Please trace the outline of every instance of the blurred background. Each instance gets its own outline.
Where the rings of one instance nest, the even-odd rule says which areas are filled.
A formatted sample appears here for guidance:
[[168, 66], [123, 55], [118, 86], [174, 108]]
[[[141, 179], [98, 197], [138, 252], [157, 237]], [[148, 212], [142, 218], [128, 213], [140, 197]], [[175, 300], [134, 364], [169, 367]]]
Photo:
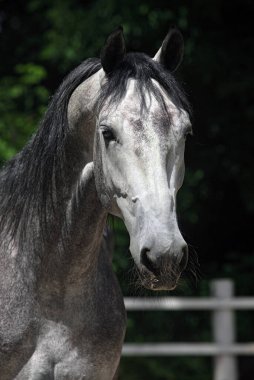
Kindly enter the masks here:
[[[254, 119], [253, 96], [254, 88], [253, 61], [254, 47], [252, 34], [253, 28], [254, 2], [250, 0], [194, 0], [190, 1], [136, 0], [41, 0], [11, 1], [0, 1], [0, 160], [2, 164], [20, 150], [34, 131], [47, 106], [50, 98], [66, 74], [86, 58], [99, 55], [106, 37], [118, 25], [123, 25], [129, 51], [141, 51], [153, 56], [159, 47], [170, 25], [177, 25], [185, 37], [185, 58], [176, 76], [184, 87], [193, 106], [193, 121], [194, 136], [187, 140], [186, 155], [186, 175], [184, 184], [178, 195], [178, 209], [179, 221], [184, 237], [190, 245], [191, 255], [198, 254], [200, 263], [199, 278], [197, 282], [187, 274], [173, 295], [188, 296], [208, 296], [210, 279], [225, 277], [234, 279], [236, 296], [254, 296], [254, 254], [253, 250], [254, 204], [253, 158], [254, 152]], [[158, 342], [175, 341], [206, 342], [211, 341], [210, 313], [204, 311], [158, 312], [130, 312], [128, 320], [126, 342]], [[171, 357], [167, 358], [123, 358], [120, 370], [120, 379], [125, 380], [176, 380], [212, 380], [212, 358]], [[116, 234], [115, 243], [114, 266], [125, 296], [153, 295], [133, 286], [132, 262], [128, 249], [128, 236], [122, 223], [114, 220], [113, 225]], [[236, 314], [237, 342], [254, 341], [254, 312], [243, 311]], [[254, 357], [239, 358], [240, 380], [252, 380], [254, 371]]]

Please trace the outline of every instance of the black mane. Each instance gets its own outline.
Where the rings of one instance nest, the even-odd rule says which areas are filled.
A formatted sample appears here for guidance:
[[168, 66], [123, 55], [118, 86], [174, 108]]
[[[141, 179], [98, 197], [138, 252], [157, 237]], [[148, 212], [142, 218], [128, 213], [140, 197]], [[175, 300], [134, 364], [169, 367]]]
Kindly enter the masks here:
[[[62, 203], [65, 198], [63, 182], [68, 182], [68, 170], [72, 170], [68, 153], [68, 149], [70, 137], [67, 116], [67, 108], [70, 97], [77, 86], [99, 70], [101, 66], [100, 60], [93, 58], [85, 61], [67, 76], [50, 102], [48, 109], [36, 133], [22, 151], [6, 164], [0, 173], [0, 230], [8, 233], [14, 238], [18, 232], [19, 240], [25, 241], [29, 226], [34, 220], [38, 221], [38, 228], [42, 231], [42, 235], [47, 232], [47, 226], [52, 224], [52, 220], [60, 222], [64, 215], [58, 211], [63, 209]], [[99, 107], [107, 98], [112, 102], [117, 102], [121, 100], [126, 92], [127, 82], [130, 78], [137, 79], [138, 90], [141, 98], [141, 108], [145, 108], [145, 93], [150, 92], [154, 94], [158, 100], [163, 101], [161, 94], [154, 84], [152, 78], [166, 91], [175, 105], [190, 112], [190, 107], [185, 95], [172, 75], [159, 64], [144, 54], [138, 53], [129, 53], [125, 57], [108, 77], [108, 79], [103, 87], [99, 101]]]
[[67, 109], [69, 100], [76, 87], [100, 69], [101, 65], [99, 59], [92, 59], [87, 59], [67, 76], [53, 97], [38, 130], [21, 152], [8, 162], [0, 172], [0, 230], [9, 233], [12, 238], [18, 233], [20, 240], [25, 240], [29, 223], [34, 223], [34, 217], [38, 222], [41, 229], [47, 232], [47, 223], [52, 217], [52, 213], [55, 217], [60, 216], [57, 210], [62, 208], [60, 203], [64, 197], [62, 183], [68, 180], [65, 175], [68, 164], [67, 145], [68, 147], [68, 130]]

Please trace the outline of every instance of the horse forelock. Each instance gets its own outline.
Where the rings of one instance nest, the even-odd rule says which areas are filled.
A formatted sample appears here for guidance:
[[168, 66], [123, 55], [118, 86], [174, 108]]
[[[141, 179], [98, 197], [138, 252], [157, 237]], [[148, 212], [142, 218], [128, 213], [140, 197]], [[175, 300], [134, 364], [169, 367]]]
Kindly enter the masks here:
[[136, 88], [140, 101], [140, 112], [148, 112], [147, 95], [153, 95], [162, 106], [164, 106], [164, 97], [160, 88], [167, 95], [177, 108], [185, 110], [189, 114], [191, 114], [191, 108], [187, 98], [182, 88], [170, 72], [166, 70], [163, 66], [146, 55], [142, 53], [128, 53], [115, 69], [108, 75], [106, 80], [102, 87], [101, 93], [98, 102], [99, 108], [102, 108], [106, 101], [110, 105], [114, 105], [120, 102], [126, 94], [128, 87], [128, 83], [130, 79], [136, 79]]

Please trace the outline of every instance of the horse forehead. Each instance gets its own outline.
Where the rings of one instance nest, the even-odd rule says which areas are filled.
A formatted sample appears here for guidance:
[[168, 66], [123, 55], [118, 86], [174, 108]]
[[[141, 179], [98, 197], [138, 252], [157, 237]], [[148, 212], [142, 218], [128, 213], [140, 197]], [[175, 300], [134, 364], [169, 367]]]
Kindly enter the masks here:
[[[166, 142], [165, 138], [169, 137], [170, 131], [180, 132], [184, 124], [188, 123], [189, 118], [187, 112], [175, 106], [169, 96], [157, 82], [153, 80], [153, 84], [159, 88], [162, 98], [160, 102], [153, 93], [144, 90], [143, 94], [146, 107], [142, 107], [142, 102], [136, 79], [129, 79], [125, 96], [118, 104], [109, 108], [105, 107], [105, 115], [102, 111], [101, 119], [110, 125], [129, 136], [131, 135], [137, 138], [135, 144], [146, 142], [152, 139], [157, 141]], [[174, 140], [175, 136], [171, 136], [171, 140]]]
[[147, 141], [152, 139], [158, 142], [165, 142], [169, 139], [174, 141], [175, 133], [178, 135], [182, 131], [183, 127], [187, 122], [188, 117], [185, 115], [184, 111], [178, 110], [174, 113], [169, 114], [157, 107], [152, 107], [146, 112], [141, 113], [140, 108], [136, 109], [132, 104], [130, 107], [126, 104], [121, 106], [123, 107], [118, 108], [111, 117], [110, 123], [123, 134], [132, 135], [138, 139], [137, 142]]
[[143, 93], [146, 106], [146, 109], [141, 112], [142, 104], [140, 94], [137, 88], [137, 80], [131, 78], [128, 82], [126, 94], [120, 105], [116, 116], [120, 118], [123, 117], [133, 123], [140, 124], [142, 120], [146, 122], [146, 124], [156, 125], [163, 124], [171, 124], [177, 128], [190, 122], [188, 113], [183, 109], [176, 106], [170, 98], [170, 97], [162, 87], [152, 78], [153, 85], [157, 87], [162, 97], [160, 101], [155, 95], [155, 94], [147, 91]]

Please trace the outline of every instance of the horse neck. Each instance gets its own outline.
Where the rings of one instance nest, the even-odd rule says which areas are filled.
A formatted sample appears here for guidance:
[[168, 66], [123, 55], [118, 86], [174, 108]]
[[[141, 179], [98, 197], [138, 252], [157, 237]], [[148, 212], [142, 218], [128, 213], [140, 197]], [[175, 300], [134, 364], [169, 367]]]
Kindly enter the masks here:
[[61, 313], [61, 305], [64, 299], [79, 298], [85, 292], [90, 296], [94, 291], [94, 285], [99, 274], [106, 270], [111, 266], [109, 254], [105, 249], [101, 249], [103, 234], [106, 222], [107, 214], [102, 207], [97, 195], [92, 168], [92, 164], [88, 164], [88, 173], [83, 173], [70, 201], [67, 210], [67, 223], [65, 234], [65, 239], [56, 247], [52, 244], [51, 248], [45, 256], [42, 262], [39, 278], [39, 297], [41, 305], [48, 315]]
[[[92, 163], [94, 152], [94, 137], [96, 126], [95, 104], [101, 87], [100, 76], [96, 73], [81, 84], [77, 88], [73, 93], [68, 104], [68, 118], [69, 132], [71, 135], [69, 149], [69, 155], [74, 162], [69, 166], [71, 170], [69, 178], [72, 178], [72, 182], [67, 187], [72, 189], [72, 196], [67, 206], [68, 232], [68, 240], [69, 250], [68, 257], [71, 261], [68, 274], [70, 281], [74, 283], [90, 281], [91, 277], [97, 276], [98, 270], [101, 271], [105, 264], [111, 267], [111, 260], [109, 249], [101, 249], [103, 232], [105, 228], [107, 216], [107, 212], [103, 208], [97, 194]], [[73, 167], [77, 168], [78, 179], [73, 176]], [[74, 188], [73, 187], [73, 180], [76, 180]]]

